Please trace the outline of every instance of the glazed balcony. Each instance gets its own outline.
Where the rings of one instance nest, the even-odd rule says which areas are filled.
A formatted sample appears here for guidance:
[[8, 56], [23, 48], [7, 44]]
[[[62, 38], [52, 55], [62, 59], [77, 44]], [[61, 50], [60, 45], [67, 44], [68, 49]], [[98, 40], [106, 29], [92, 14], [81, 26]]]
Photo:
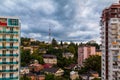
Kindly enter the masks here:
[[6, 78], [0, 78], [0, 80], [18, 80], [18, 77], [8, 77]]
[[10, 41], [17, 42], [18, 40], [19, 39], [12, 38], [0, 38], [0, 41], [12, 42]]
[[4, 46], [6, 47], [0, 46], [0, 49], [18, 49], [18, 46]]
[[18, 34], [18, 31], [0, 31], [0, 33], [7, 34]]
[[8, 70], [0, 70], [0, 72], [17, 72], [19, 70], [17, 69], [12, 69]]
[[0, 62], [0, 64], [18, 64], [17, 60], [16, 62]]
[[0, 54], [0, 57], [9, 56], [7, 57], [12, 56], [18, 56], [18, 54]]

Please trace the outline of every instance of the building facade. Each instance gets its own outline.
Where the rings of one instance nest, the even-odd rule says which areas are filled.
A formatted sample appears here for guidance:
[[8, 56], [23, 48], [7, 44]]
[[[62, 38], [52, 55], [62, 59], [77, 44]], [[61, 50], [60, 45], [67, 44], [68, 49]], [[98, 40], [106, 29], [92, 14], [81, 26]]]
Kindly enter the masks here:
[[75, 80], [79, 79], [79, 77], [78, 72], [74, 71], [71, 71], [70, 74], [70, 78], [71, 80]]
[[81, 66], [83, 65], [83, 61], [91, 55], [95, 55], [96, 53], [96, 48], [93, 46], [82, 46], [78, 47], [78, 65], [82, 65]]
[[65, 52], [67, 53], [62, 53], [62, 56], [67, 59], [75, 57], [74, 56], [74, 54], [70, 52]]
[[100, 50], [96, 50], [96, 55], [102, 56], [100, 55], [102, 55], [102, 51]]
[[19, 50], [20, 46], [19, 48], [20, 44], [19, 45], [20, 41], [20, 23], [19, 18], [13, 17], [0, 17], [0, 80], [19, 80], [19, 74], [20, 58], [20, 50], [19, 52], [20, 48]]
[[102, 13], [101, 20], [101, 39], [102, 47], [101, 45], [102, 55], [102, 80], [120, 80], [120, 3], [115, 3], [113, 4], [107, 8], [104, 9]]
[[44, 63], [49, 64], [55, 64], [56, 66], [57, 62], [57, 57], [55, 55], [45, 54], [44, 53], [43, 58]]

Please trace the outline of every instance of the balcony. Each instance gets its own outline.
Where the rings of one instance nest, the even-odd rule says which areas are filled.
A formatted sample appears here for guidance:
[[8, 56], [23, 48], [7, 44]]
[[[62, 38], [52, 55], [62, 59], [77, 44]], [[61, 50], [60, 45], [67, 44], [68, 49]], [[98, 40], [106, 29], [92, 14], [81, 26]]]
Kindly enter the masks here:
[[113, 40], [112, 45], [118, 45], [118, 42], [114, 41]]
[[115, 26], [111, 26], [110, 29], [113, 30], [117, 30], [117, 27]]
[[0, 49], [18, 49], [18, 46], [4, 46], [6, 47], [0, 46]]
[[0, 62], [0, 64], [18, 64], [18, 62]]
[[0, 40], [1, 41], [12, 42], [10, 41], [16, 42], [19, 40], [17, 39], [12, 39], [10, 38], [8, 39], [3, 38], [1, 39]]
[[18, 77], [8, 77], [10, 78], [6, 77], [8, 78], [0, 78], [0, 80], [18, 80]]
[[0, 70], [0, 72], [17, 72], [19, 70], [17, 69], [12, 70], [14, 69], [12, 69], [10, 70]]
[[99, 33], [103, 35], [104, 33], [105, 32], [101, 32]]
[[118, 54], [117, 53], [113, 53], [113, 56], [118, 56]]
[[6, 56], [18, 56], [18, 54], [0, 54], [0, 57], [3, 56], [1, 57]]
[[118, 23], [119, 22], [118, 18], [115, 18], [115, 15], [111, 15], [112, 19], [111, 17], [110, 22], [111, 24], [115, 23]]
[[7, 34], [18, 34], [18, 31], [0, 31], [0, 33]]
[[118, 66], [113, 66], [113, 71], [118, 71], [118, 69], [119, 71]]
[[109, 30], [109, 31], [111, 35], [115, 35], [118, 34], [117, 30]]
[[119, 50], [119, 47], [110, 47], [110, 50]]

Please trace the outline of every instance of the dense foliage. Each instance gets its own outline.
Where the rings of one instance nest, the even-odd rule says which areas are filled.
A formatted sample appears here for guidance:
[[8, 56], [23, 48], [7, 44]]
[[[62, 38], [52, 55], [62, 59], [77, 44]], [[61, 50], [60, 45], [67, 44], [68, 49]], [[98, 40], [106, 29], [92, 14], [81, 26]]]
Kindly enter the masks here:
[[93, 55], [91, 56], [84, 61], [84, 67], [81, 68], [80, 73], [85, 73], [89, 71], [97, 71], [99, 74], [100, 76], [101, 72], [101, 56], [95, 55]]
[[[88, 45], [95, 46], [97, 50], [98, 49], [100, 48], [98, 44], [96, 43], [91, 43], [93, 44], [89, 43], [83, 44], [84, 43], [79, 44], [79, 45], [72, 42], [71, 41], [69, 45], [67, 42], [63, 42], [61, 41], [59, 45], [58, 43], [53, 37], [51, 44], [46, 43], [44, 42], [36, 41], [30, 42], [30, 39], [28, 38], [21, 38], [21, 46], [28, 47], [32, 46], [36, 46], [40, 47], [38, 49], [33, 51], [33, 54], [31, 54], [29, 50], [23, 50], [25, 49], [21, 48], [21, 66], [27, 66], [29, 65], [31, 60], [39, 60], [37, 61], [41, 64], [44, 64], [42, 55], [44, 54], [39, 51], [41, 50], [45, 50], [46, 52], [46, 54], [52, 54], [57, 56], [57, 65], [54, 65], [54, 67], [58, 67], [62, 68], [65, 72], [64, 76], [63, 74], [64, 77], [55, 77], [55, 76], [50, 74], [46, 75], [46, 80], [68, 80], [70, 75], [70, 70], [66, 70], [65, 67], [70, 66], [68, 65], [75, 63], [73, 64], [77, 64], [78, 52], [78, 46]], [[97, 55], [93, 56], [91, 56], [87, 59], [84, 62], [84, 68], [83, 66], [79, 72], [81, 74], [91, 70], [96, 71], [100, 74], [101, 72], [101, 57]], [[74, 58], [70, 58], [68, 59], [62, 57], [62, 54], [66, 52], [72, 52], [70, 53], [74, 54]], [[30, 80], [26, 78], [25, 80]], [[22, 77], [21, 80], [24, 80]], [[98, 79], [93, 79], [96, 80], [100, 80]], [[79, 80], [81, 80], [80, 78]]]

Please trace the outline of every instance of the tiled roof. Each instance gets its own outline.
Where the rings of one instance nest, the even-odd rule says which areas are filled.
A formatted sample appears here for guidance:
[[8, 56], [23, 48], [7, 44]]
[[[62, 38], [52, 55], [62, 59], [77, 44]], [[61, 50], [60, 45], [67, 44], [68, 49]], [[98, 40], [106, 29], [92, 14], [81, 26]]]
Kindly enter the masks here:
[[45, 58], [56, 58], [56, 56], [55, 55], [45, 54], [42, 56]]
[[46, 68], [42, 71], [53, 73], [55, 73], [60, 69], [58, 68]]

